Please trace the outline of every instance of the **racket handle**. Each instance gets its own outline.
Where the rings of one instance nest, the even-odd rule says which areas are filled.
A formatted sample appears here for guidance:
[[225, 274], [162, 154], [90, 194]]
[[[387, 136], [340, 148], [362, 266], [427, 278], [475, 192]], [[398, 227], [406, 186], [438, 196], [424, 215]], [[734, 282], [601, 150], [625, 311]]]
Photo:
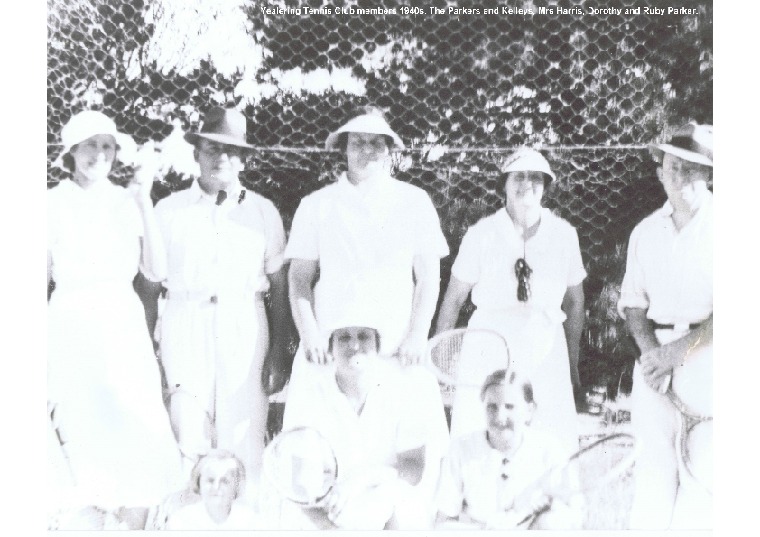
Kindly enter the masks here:
[[670, 387], [672, 379], [672, 374], [667, 374], [664, 378], [658, 390], [660, 394], [665, 394], [668, 390]]

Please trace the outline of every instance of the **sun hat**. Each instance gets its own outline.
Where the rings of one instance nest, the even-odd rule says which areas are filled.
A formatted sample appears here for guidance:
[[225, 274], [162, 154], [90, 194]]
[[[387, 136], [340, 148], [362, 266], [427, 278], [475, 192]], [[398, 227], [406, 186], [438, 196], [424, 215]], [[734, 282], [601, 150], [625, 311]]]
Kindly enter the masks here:
[[501, 174], [506, 174], [510, 172], [527, 171], [533, 171], [543, 173], [552, 181], [556, 181], [556, 176], [552, 171], [548, 162], [541, 153], [533, 149], [524, 146], [516, 151], [504, 160], [500, 167]]
[[386, 135], [393, 140], [393, 147], [398, 150], [404, 149], [404, 144], [400, 137], [394, 132], [381, 114], [374, 112], [370, 112], [359, 115], [353, 118], [327, 137], [325, 144], [326, 150], [337, 150], [339, 137], [343, 133], [350, 133], [348, 132]]
[[65, 169], [63, 162], [63, 157], [68, 154], [73, 147], [93, 136], [101, 134], [110, 135], [114, 137], [119, 150], [116, 157], [123, 162], [130, 163], [136, 152], [136, 144], [130, 136], [119, 132], [113, 120], [101, 112], [92, 110], [87, 110], [75, 114], [63, 127], [61, 133], [61, 142], [64, 148], [53, 165]]
[[656, 161], [661, 163], [665, 152], [671, 154], [681, 159], [710, 167], [713, 167], [713, 125], [702, 125], [691, 122], [677, 130], [667, 144], [653, 144], [649, 146], [650, 151]]
[[250, 149], [255, 147], [247, 143], [247, 124], [246, 117], [240, 112], [231, 108], [214, 107], [206, 115], [203, 125], [200, 131], [187, 133], [184, 137], [187, 142], [195, 144], [199, 138], [203, 138], [224, 144], [233, 145]]

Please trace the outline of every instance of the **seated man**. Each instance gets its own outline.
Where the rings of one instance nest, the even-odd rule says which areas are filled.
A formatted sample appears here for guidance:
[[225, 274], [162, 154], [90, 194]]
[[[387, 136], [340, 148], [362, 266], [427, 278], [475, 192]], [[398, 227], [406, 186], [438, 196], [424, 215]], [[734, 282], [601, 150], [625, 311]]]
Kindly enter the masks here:
[[[334, 359], [332, 363], [334, 382], [320, 383], [311, 397], [312, 404], [293, 426], [314, 428], [324, 436], [333, 448], [338, 464], [338, 480], [321, 511], [321, 522], [316, 520], [313, 512], [306, 513], [311, 520], [302, 526], [282, 529], [304, 529], [315, 526], [321, 529], [338, 527], [348, 529], [421, 529], [430, 527], [434, 517], [433, 496], [441, 459], [449, 437], [437, 383], [433, 376], [418, 366], [401, 367], [397, 360], [379, 358], [380, 337], [372, 321], [360, 321], [357, 325], [338, 328], [331, 332], [328, 349]], [[283, 518], [297, 526], [298, 516]]]
[[[436, 524], [437, 528], [473, 527], [493, 529], [579, 529], [581, 524], [581, 511], [548, 496], [537, 484], [546, 471], [564, 462], [556, 442], [550, 437], [529, 428], [536, 405], [534, 401], [532, 384], [512, 371], [501, 369], [486, 377], [480, 396], [484, 404], [487, 424], [486, 429], [453, 439], [448, 455], [444, 460], [437, 498], [438, 514]], [[530, 517], [530, 513], [542, 511], [537, 517]]]
[[175, 530], [238, 530], [263, 529], [258, 514], [246, 504], [237, 500], [244, 488], [246, 475], [242, 462], [233, 453], [223, 450], [212, 450], [198, 461], [192, 471], [191, 486], [196, 501], [183, 506], [169, 515], [164, 529]]

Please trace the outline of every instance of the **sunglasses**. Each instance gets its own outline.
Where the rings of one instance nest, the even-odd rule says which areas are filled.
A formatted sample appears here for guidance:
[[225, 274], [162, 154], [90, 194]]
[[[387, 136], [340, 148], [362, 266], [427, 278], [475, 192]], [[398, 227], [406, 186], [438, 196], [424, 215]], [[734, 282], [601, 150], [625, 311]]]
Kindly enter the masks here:
[[532, 270], [524, 258], [520, 258], [516, 261], [514, 269], [518, 280], [517, 297], [518, 301], [525, 302], [529, 299], [531, 293], [529, 280]]

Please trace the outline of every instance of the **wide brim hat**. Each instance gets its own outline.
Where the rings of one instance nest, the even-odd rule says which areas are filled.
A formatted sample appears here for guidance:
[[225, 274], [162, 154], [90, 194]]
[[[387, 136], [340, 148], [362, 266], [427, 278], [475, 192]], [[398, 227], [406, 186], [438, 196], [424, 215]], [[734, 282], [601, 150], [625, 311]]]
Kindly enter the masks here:
[[116, 158], [122, 162], [129, 164], [133, 162], [136, 154], [136, 144], [130, 135], [119, 132], [114, 121], [100, 111], [87, 110], [75, 114], [64, 126], [61, 132], [61, 142], [63, 149], [53, 165], [65, 169], [62, 158], [69, 153], [73, 147], [96, 135], [104, 134], [114, 136], [117, 146]]
[[397, 150], [402, 150], [406, 147], [400, 137], [394, 132], [386, 121], [380, 114], [369, 113], [357, 116], [353, 118], [327, 137], [325, 144], [326, 150], [339, 150], [338, 143], [340, 134], [352, 132], [355, 133], [378, 134], [390, 137], [393, 141], [393, 148]]
[[231, 108], [227, 108], [215, 107], [207, 113], [200, 131], [187, 133], [184, 137], [186, 141], [192, 144], [196, 144], [198, 140], [202, 138], [224, 144], [231, 145], [248, 149], [252, 149], [255, 147], [247, 143], [247, 121], [245, 116], [240, 112]]
[[530, 171], [539, 172], [545, 174], [551, 181], [555, 181], [556, 177], [545, 157], [539, 151], [526, 147], [519, 149], [504, 160], [500, 167], [501, 174], [506, 174], [511, 172]]
[[649, 145], [650, 153], [657, 162], [661, 163], [665, 153], [671, 154], [683, 160], [711, 167], [713, 166], [713, 125], [700, 125], [692, 122], [678, 129], [668, 143]]

